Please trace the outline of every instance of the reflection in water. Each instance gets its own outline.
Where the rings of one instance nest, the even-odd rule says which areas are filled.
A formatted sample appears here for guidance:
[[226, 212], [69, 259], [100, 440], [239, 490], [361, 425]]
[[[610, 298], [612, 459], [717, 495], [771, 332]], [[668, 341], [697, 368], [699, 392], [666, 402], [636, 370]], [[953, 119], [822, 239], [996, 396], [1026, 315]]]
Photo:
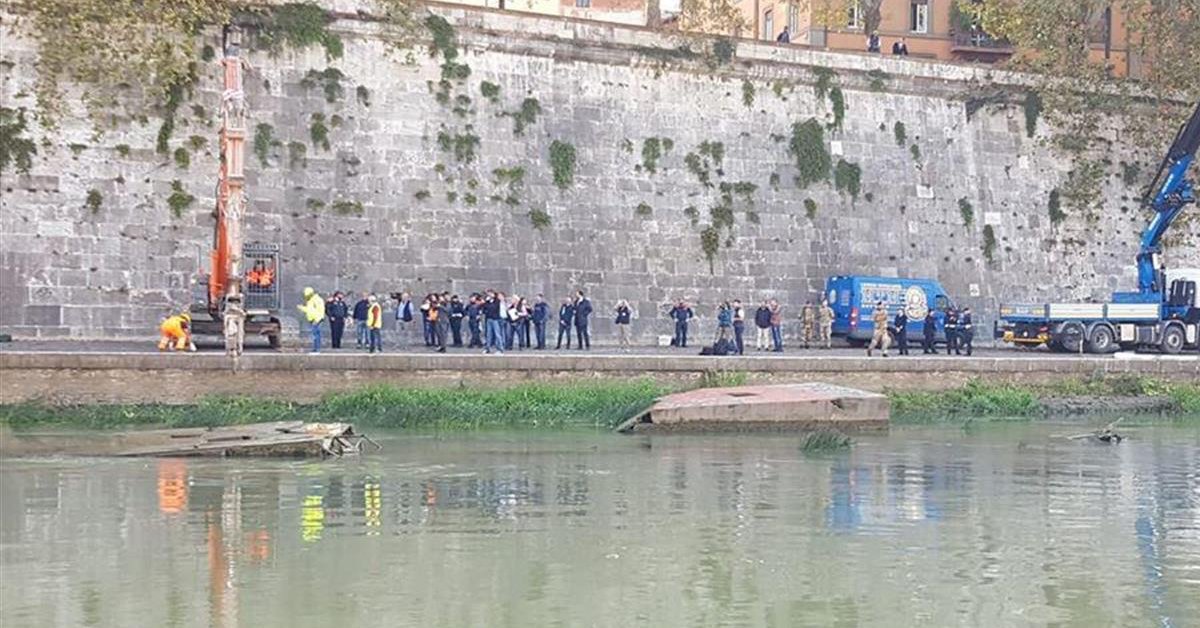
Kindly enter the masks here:
[[5, 627], [99, 625], [127, 626], [527, 625], [678, 626], [709, 625], [1186, 625], [1200, 614], [1200, 441], [1195, 429], [1150, 428], [1117, 448], [1049, 439], [1050, 427], [997, 427], [966, 434], [949, 430], [895, 430], [889, 436], [863, 436], [848, 454], [805, 458], [790, 437], [618, 437], [588, 434], [392, 437], [381, 456], [324, 463], [238, 460], [0, 460], [0, 623]]

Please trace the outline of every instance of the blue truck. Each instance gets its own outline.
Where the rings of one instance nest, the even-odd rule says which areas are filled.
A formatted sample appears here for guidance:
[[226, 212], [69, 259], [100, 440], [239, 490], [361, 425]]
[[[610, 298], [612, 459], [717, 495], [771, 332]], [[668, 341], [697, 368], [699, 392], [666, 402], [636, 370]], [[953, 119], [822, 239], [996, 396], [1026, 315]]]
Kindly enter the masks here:
[[871, 339], [874, 329], [871, 315], [877, 302], [883, 301], [888, 310], [890, 322], [902, 308], [907, 312], [909, 322], [906, 328], [910, 342], [919, 342], [924, 333], [924, 320], [930, 309], [934, 311], [937, 322], [936, 339], [939, 344], [945, 341], [944, 327], [945, 313], [953, 304], [943, 287], [936, 280], [850, 275], [829, 277], [826, 282], [825, 295], [835, 315], [832, 332], [835, 337], [844, 337], [851, 346], [863, 346]]
[[1163, 236], [1188, 204], [1196, 202], [1194, 184], [1189, 178], [1192, 163], [1200, 146], [1200, 106], [1199, 102], [1191, 117], [1179, 130], [1143, 199], [1153, 216], [1143, 233], [1136, 259], [1138, 282], [1137, 291], [1113, 293], [1111, 301], [1106, 303], [1054, 303], [1002, 305], [994, 332], [996, 337], [1010, 343], [1027, 346], [1047, 345], [1052, 351], [1103, 354], [1120, 350], [1154, 349], [1170, 355], [1190, 350], [1200, 351], [1200, 302], [1196, 296], [1200, 277], [1190, 273], [1169, 273], [1161, 261]]

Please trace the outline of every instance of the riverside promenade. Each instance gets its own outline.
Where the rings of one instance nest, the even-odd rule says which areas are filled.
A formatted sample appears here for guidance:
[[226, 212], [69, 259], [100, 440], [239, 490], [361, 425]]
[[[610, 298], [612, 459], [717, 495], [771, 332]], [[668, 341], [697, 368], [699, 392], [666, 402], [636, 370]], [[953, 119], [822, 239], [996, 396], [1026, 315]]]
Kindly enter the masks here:
[[1119, 354], [1112, 356], [1077, 356], [1003, 349], [982, 349], [972, 357], [915, 355], [868, 358], [857, 349], [809, 350], [714, 357], [673, 350], [648, 348], [626, 353], [602, 346], [589, 351], [516, 351], [494, 356], [465, 348], [437, 355], [420, 348], [372, 356], [352, 349], [315, 353], [252, 351], [234, 361], [216, 350], [191, 354], [158, 353], [142, 342], [78, 343], [6, 343], [0, 350], [0, 403], [189, 403], [213, 395], [246, 395], [303, 402], [315, 401], [328, 392], [352, 390], [373, 384], [431, 387], [481, 386], [496, 387], [532, 382], [559, 383], [605, 379], [649, 378], [664, 383], [684, 384], [729, 373], [743, 374], [747, 383], [823, 382], [874, 391], [886, 389], [937, 390], [958, 387], [974, 379], [1032, 385], [1095, 377], [1133, 376], [1185, 382], [1200, 380], [1200, 359], [1194, 356], [1163, 356], [1147, 354]]

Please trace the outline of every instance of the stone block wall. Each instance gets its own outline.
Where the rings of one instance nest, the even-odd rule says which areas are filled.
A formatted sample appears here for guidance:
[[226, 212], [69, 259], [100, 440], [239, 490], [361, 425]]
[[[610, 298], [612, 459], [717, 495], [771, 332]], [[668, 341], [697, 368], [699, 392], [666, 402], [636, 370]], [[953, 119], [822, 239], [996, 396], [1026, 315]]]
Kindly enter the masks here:
[[[1019, 99], [1025, 78], [985, 68], [739, 42], [730, 61], [680, 51], [681, 40], [638, 28], [435, 5], [454, 27], [467, 77], [441, 88], [443, 58], [418, 48], [411, 63], [387, 49], [376, 24], [348, 12], [331, 27], [345, 40], [345, 57], [330, 61], [321, 48], [248, 53], [247, 99], [253, 115], [247, 160], [250, 238], [283, 246], [286, 324], [295, 328], [301, 289], [468, 293], [490, 287], [554, 299], [584, 288], [597, 306], [596, 337], [610, 336], [610, 311], [618, 298], [628, 299], [637, 313], [633, 329], [642, 342], [670, 331], [665, 311], [673, 299], [688, 297], [707, 320], [721, 299], [780, 299], [793, 320], [805, 298], [816, 298], [828, 275], [852, 273], [936, 277], [987, 325], [1000, 301], [1095, 298], [1135, 286], [1134, 255], [1148, 213], [1133, 201], [1165, 146], [1131, 148], [1123, 141], [1118, 120], [1106, 122], [1111, 140], [1100, 207], [1053, 224], [1047, 207], [1051, 191], [1063, 185], [1074, 163], [1048, 146], [1044, 119], [1030, 138]], [[0, 330], [22, 336], [147, 336], [171, 309], [187, 305], [194, 273], [205, 268], [212, 237], [220, 67], [208, 61], [177, 117], [168, 155], [154, 151], [162, 114], [132, 96], [111, 114], [116, 125], [99, 134], [80, 114], [45, 133], [31, 116], [26, 134], [40, 143], [30, 173], [0, 173]], [[833, 178], [801, 188], [790, 146], [793, 124], [817, 119], [833, 163], [845, 160], [841, 191]], [[7, 36], [0, 62], [2, 106], [33, 109], [35, 48], [19, 31]], [[1200, 266], [1200, 222], [1182, 225], [1169, 252], [1172, 267]], [[570, 185], [555, 185], [553, 143], [574, 147], [575, 165]], [[710, 266], [700, 234], [715, 221], [724, 222]], [[177, 190], [195, 199], [174, 216], [167, 199]], [[1140, 179], [1124, 181], [1124, 163], [1141, 163]], [[844, 97], [844, 119], [836, 123], [833, 87]], [[850, 164], [860, 168], [858, 195], [850, 193]], [[711, 47], [711, 41], [691, 41], [693, 51]], [[186, 168], [173, 155], [181, 149], [189, 155]], [[721, 201], [723, 182], [733, 202]], [[93, 189], [102, 202], [88, 205]]]

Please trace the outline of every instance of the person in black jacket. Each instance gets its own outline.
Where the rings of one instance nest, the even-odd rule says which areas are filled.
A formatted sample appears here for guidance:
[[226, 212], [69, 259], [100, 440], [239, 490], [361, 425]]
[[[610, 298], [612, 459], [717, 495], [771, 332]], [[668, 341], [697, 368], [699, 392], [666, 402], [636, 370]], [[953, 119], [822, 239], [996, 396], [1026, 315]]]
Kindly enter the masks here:
[[585, 296], [583, 290], [578, 290], [576, 294], [575, 305], [575, 324], [577, 339], [577, 348], [581, 350], [585, 349], [590, 350], [590, 343], [589, 320], [593, 310], [592, 304]]
[[367, 292], [363, 292], [363, 296], [354, 306], [352, 315], [356, 328], [356, 348], [361, 349], [367, 348], [369, 343], [369, 329], [367, 323], [369, 303]]
[[960, 354], [958, 343], [958, 313], [952, 308], [947, 310], [944, 326], [945, 330], [947, 355], [953, 354]]
[[614, 323], [617, 331], [618, 343], [621, 350], [628, 352], [630, 345], [630, 329], [632, 311], [626, 300], [622, 299], [617, 304]]
[[536, 349], [543, 350], [546, 348], [546, 326], [549, 319], [550, 311], [548, 304], [545, 302], [543, 294], [539, 293], [535, 298], [535, 303], [532, 309], [531, 316], [536, 342]]
[[907, 332], [908, 318], [905, 310], [901, 308], [896, 315], [894, 319], [893, 324], [895, 331], [895, 339], [898, 349], [900, 355], [909, 355], [907, 339]]
[[559, 327], [556, 349], [563, 349], [564, 336], [566, 341], [566, 348], [570, 350], [571, 340], [571, 332], [575, 315], [575, 307], [570, 298], [564, 297], [558, 313]]
[[963, 309], [958, 322], [959, 336], [959, 348], [965, 349], [967, 356], [971, 356], [973, 352], [973, 340], [974, 336], [973, 323], [970, 307]]
[[934, 310], [930, 309], [925, 316], [923, 324], [923, 354], [936, 354], [935, 342], [936, 338], [936, 330], [937, 318]]
[[689, 321], [694, 317], [694, 312], [684, 300], [680, 300], [671, 310], [670, 315], [675, 324], [675, 333], [673, 342], [674, 346], [681, 348], [686, 348], [687, 346]]
[[340, 349], [346, 320], [350, 314], [348, 305], [344, 300], [343, 294], [339, 291], [334, 293], [330, 300], [326, 303], [325, 311], [326, 317], [329, 322], [331, 334], [331, 348], [336, 349]]
[[480, 324], [482, 313], [482, 298], [477, 292], [470, 296], [465, 312], [470, 338], [468, 345], [469, 348], [477, 348], [483, 346]]
[[452, 295], [449, 302], [450, 314], [450, 327], [452, 338], [452, 345], [455, 347], [463, 347], [461, 326], [465, 313], [465, 307], [458, 295]]

